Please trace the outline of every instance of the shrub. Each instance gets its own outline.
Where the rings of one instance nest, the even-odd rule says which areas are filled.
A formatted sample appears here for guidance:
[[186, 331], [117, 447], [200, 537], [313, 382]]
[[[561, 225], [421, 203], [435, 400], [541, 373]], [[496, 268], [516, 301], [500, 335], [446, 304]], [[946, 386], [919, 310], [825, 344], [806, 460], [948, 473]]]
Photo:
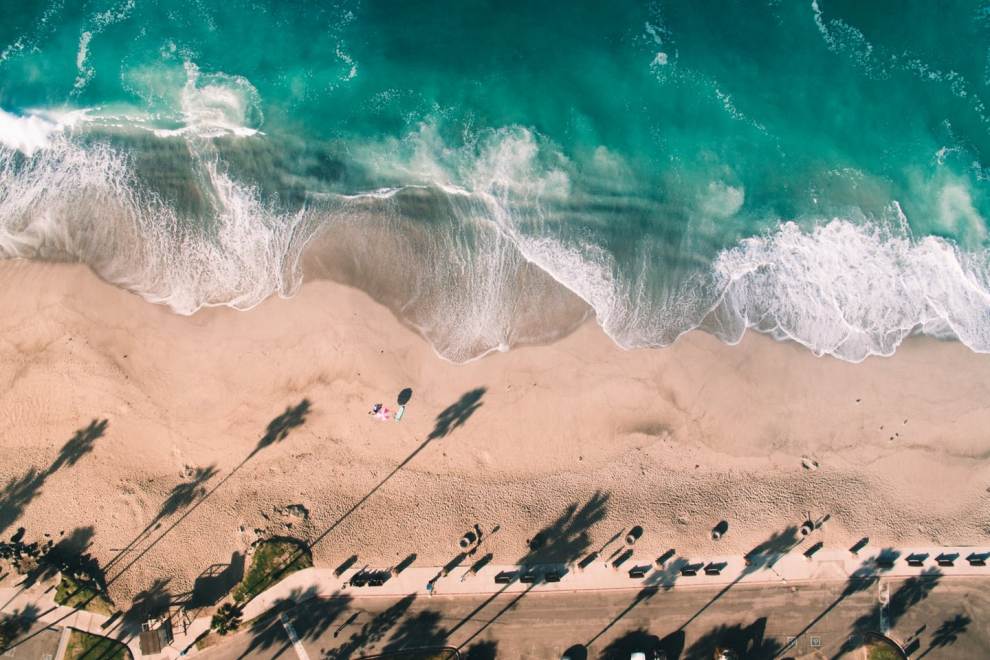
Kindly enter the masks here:
[[234, 589], [233, 596], [236, 603], [245, 604], [274, 584], [294, 572], [313, 566], [311, 552], [306, 544], [296, 539], [280, 537], [261, 541], [256, 547], [249, 569], [241, 583]]

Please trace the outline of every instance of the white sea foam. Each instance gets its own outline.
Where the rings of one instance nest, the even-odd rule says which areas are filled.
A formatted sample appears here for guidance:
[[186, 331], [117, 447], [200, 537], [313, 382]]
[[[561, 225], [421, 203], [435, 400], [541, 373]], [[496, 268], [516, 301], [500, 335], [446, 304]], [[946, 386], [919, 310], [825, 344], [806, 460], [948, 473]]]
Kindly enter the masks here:
[[700, 209], [703, 214], [710, 217], [725, 219], [735, 215], [742, 208], [745, 198], [745, 189], [741, 186], [732, 186], [720, 181], [714, 181], [709, 184], [701, 201]]
[[92, 78], [95, 72], [93, 68], [87, 65], [87, 61], [89, 56], [89, 45], [94, 33], [88, 30], [81, 33], [78, 46], [76, 59], [77, 75], [74, 85], [74, 91], [81, 90]]
[[262, 202], [255, 190], [234, 181], [210, 155], [194, 155], [194, 163], [211, 208], [209, 225], [182, 217], [155, 195], [141, 190], [132, 173], [126, 156], [100, 143], [81, 147], [59, 132], [50, 132], [44, 148], [36, 150], [28, 159], [17, 159], [13, 150], [0, 145], [0, 257], [83, 261], [105, 279], [187, 315], [206, 305], [227, 305], [245, 310], [273, 294], [289, 295], [300, 282], [297, 259], [303, 240], [299, 231], [306, 211], [286, 216]]
[[339, 44], [336, 48], [335, 53], [342, 62], [349, 67], [346, 75], [341, 78], [345, 81], [349, 81], [355, 78], [358, 73], [358, 67], [353, 57], [343, 50]]
[[[875, 49], [861, 31], [838, 18], [826, 19], [817, 0], [812, 0], [811, 7], [817, 28], [829, 50], [848, 58], [859, 66], [873, 78], [881, 79], [889, 77], [893, 69], [900, 69], [912, 72], [918, 79], [947, 84], [949, 93], [960, 99], [967, 99], [970, 107], [985, 125], [990, 125], [990, 115], [980, 95], [971, 89], [971, 83], [960, 73], [952, 70], [946, 71], [940, 70], [908, 52], [884, 52], [880, 49]], [[990, 53], [988, 53], [988, 63], [990, 63]]]
[[[531, 131], [518, 127], [482, 132], [458, 148], [445, 145], [433, 128], [425, 125], [401, 142], [368, 146], [358, 160], [406, 183], [355, 195], [323, 195], [299, 213], [285, 214], [264, 201], [257, 191], [232, 179], [207, 143], [191, 140], [194, 174], [210, 207], [207, 226], [182, 218], [158, 197], [140, 189], [125, 155], [99, 143], [77, 145], [65, 128], [72, 120], [50, 114], [21, 117], [1, 113], [0, 128], [0, 256], [83, 260], [106, 279], [185, 315], [210, 304], [249, 308], [272, 294], [288, 295], [300, 284], [299, 256], [315, 224], [333, 227], [352, 225], [351, 239], [367, 241], [345, 247], [369, 282], [389, 271], [384, 300], [426, 336], [443, 356], [460, 362], [525, 341], [551, 339], [555, 328], [538, 329], [544, 318], [581, 319], [560, 292], [584, 302], [607, 334], [623, 347], [667, 345], [692, 328], [701, 327], [733, 343], [749, 328], [799, 342], [814, 352], [856, 362], [870, 355], [889, 355], [912, 332], [959, 339], [976, 351], [990, 351], [990, 256], [982, 249], [966, 251], [940, 237], [913, 238], [902, 211], [895, 203], [887, 220], [841, 219], [784, 223], [772, 233], [745, 239], [718, 254], [710, 268], [657, 283], [662, 254], [644, 238], [619, 264], [605, 247], [567, 225], [573, 194], [571, 163]], [[714, 180], [699, 205], [713, 218], [739, 213], [746, 195], [742, 187]], [[941, 205], [945, 222], [983, 224], [965, 191], [945, 185]], [[625, 164], [606, 149], [588, 154], [594, 171], [620, 173]]]
[[29, 52], [36, 47], [40, 38], [52, 29], [52, 20], [63, 8], [64, 0], [54, 0], [45, 8], [40, 17], [32, 26], [33, 30], [27, 34], [21, 35], [0, 51], [0, 65], [10, 58], [22, 53]]
[[655, 45], [663, 45], [666, 34], [666, 30], [662, 25], [658, 26], [653, 25], [650, 21], [645, 22], [645, 30]]
[[30, 155], [48, 146], [51, 134], [59, 130], [58, 125], [38, 116], [17, 116], [0, 110], [0, 142], [11, 149]]
[[71, 128], [86, 118], [88, 110], [67, 110], [59, 111], [53, 110], [29, 112], [22, 115], [16, 115], [0, 109], [0, 143], [13, 150], [19, 151], [29, 156], [40, 150], [48, 147], [53, 136]]
[[977, 247], [987, 239], [987, 223], [974, 206], [970, 193], [966, 186], [959, 182], [947, 184], [939, 191], [937, 203], [938, 222], [942, 230], [960, 237], [967, 247]]
[[[735, 343], [747, 328], [799, 342], [815, 353], [857, 362], [870, 355], [890, 355], [907, 335], [920, 332], [935, 336], [958, 338], [976, 351], [990, 351], [990, 259], [986, 251], [965, 252], [951, 242], [935, 237], [913, 238], [899, 204], [892, 203], [889, 219], [836, 219], [801, 223], [785, 222], [774, 232], [746, 239], [718, 254], [710, 268], [657, 283], [659, 252], [646, 241], [620, 265], [603, 247], [567, 231], [556, 207], [570, 195], [567, 164], [528, 131], [516, 127], [488, 133], [467, 148], [449, 149], [430, 128], [422, 128], [400, 149], [391, 144], [389, 152], [405, 156], [388, 162], [381, 171], [419, 176], [420, 185], [434, 186], [448, 193], [458, 223], [449, 239], [436, 239], [437, 266], [414, 284], [419, 298], [441, 298], [416, 324], [445, 357], [460, 361], [512, 345], [513, 308], [527, 304], [518, 298], [526, 293], [510, 286], [524, 263], [535, 266], [588, 304], [604, 331], [622, 347], [663, 346], [697, 326]], [[706, 189], [699, 205], [701, 215], [725, 219], [741, 211], [745, 189], [716, 180]], [[944, 221], [983, 226], [968, 198], [951, 186], [943, 192]], [[495, 227], [495, 235], [457, 247], [457, 233], [469, 227]], [[613, 164], [607, 151], [592, 154], [591, 165], [608, 169]]]
[[263, 121], [259, 93], [246, 78], [218, 72], [203, 74], [195, 63], [187, 61], [184, 66], [186, 74], [186, 81], [179, 94], [179, 109], [183, 126], [173, 129], [156, 128], [153, 133], [161, 137], [171, 137], [187, 135], [203, 138], [212, 138], [230, 135], [245, 137], [257, 134]]
[[83, 30], [80, 34], [76, 58], [77, 74], [73, 88], [73, 94], [78, 94], [85, 88], [95, 75], [95, 69], [88, 64], [91, 42], [95, 36], [101, 33], [111, 25], [128, 19], [135, 6], [135, 0], [123, 0], [123, 1], [103, 11], [94, 14], [87, 22], [88, 28]]
[[[375, 235], [375, 251], [358, 257], [352, 249], [349, 258], [363, 264], [358, 284], [387, 277], [390, 284], [378, 295], [429, 339], [441, 356], [459, 362], [477, 358], [492, 350], [505, 350], [518, 342], [550, 340], [565, 329], [552, 325], [551, 317], [568, 324], [583, 320], [588, 308], [553, 280], [560, 278], [601, 304], [614, 289], [607, 281], [611, 274], [590, 264], [582, 247], [555, 238], [545, 211], [569, 196], [570, 183], [562, 156], [551, 145], [543, 144], [533, 132], [517, 126], [481, 131], [456, 148], [444, 143], [434, 125], [424, 124], [405, 138], [356, 148], [354, 156], [378, 177], [407, 183], [398, 188], [347, 199], [355, 204], [337, 215], [342, 218], [362, 217], [361, 236]], [[592, 155], [597, 166], [608, 169], [622, 168], [621, 160], [602, 149]], [[414, 217], [429, 216], [429, 231], [420, 230]], [[374, 264], [384, 258], [388, 260], [387, 276]], [[409, 233], [404, 240], [393, 239], [397, 231]]]
[[891, 355], [904, 338], [916, 332], [957, 338], [976, 351], [990, 352], [990, 260], [987, 253], [966, 254], [948, 241], [930, 236], [917, 240], [893, 228], [833, 218], [806, 232], [790, 221], [771, 234], [748, 239], [721, 253], [713, 266], [723, 293], [712, 317], [723, 339], [736, 342], [747, 327], [802, 343], [818, 355], [829, 354], [855, 363], [871, 355]]

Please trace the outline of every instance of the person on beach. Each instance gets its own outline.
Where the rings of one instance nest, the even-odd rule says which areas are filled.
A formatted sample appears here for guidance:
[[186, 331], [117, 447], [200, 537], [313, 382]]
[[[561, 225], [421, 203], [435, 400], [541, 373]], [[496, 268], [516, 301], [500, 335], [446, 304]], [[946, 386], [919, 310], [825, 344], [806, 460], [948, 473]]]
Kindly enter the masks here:
[[377, 419], [384, 421], [390, 420], [390, 410], [381, 403], [375, 403], [368, 414], [373, 416]]

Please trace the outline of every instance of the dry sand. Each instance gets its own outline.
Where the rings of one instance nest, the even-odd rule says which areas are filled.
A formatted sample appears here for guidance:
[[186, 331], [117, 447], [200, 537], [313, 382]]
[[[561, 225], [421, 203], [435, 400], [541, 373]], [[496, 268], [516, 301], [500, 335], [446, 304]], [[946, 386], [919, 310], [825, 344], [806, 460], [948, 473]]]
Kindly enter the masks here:
[[[727, 346], [700, 332], [685, 336], [670, 349], [621, 351], [591, 322], [555, 345], [521, 348], [458, 367], [440, 360], [425, 342], [361, 292], [327, 282], [308, 282], [292, 300], [273, 299], [246, 313], [217, 308], [184, 318], [102, 282], [83, 266], [9, 262], [0, 264], [0, 485], [0, 538], [23, 526], [29, 539], [92, 526], [92, 553], [106, 565], [167, 507], [161, 525], [107, 570], [113, 597], [124, 603], [162, 578], [171, 594], [187, 593], [198, 573], [245, 551], [260, 534], [287, 534], [313, 541], [316, 565], [332, 567], [356, 553], [362, 565], [386, 567], [415, 551], [417, 564], [442, 565], [456, 553], [458, 537], [474, 523], [502, 528], [488, 543], [497, 563], [512, 563], [527, 553], [527, 541], [573, 506], [595, 501], [585, 520], [571, 522], [567, 540], [550, 538], [547, 546], [571, 559], [637, 523], [645, 528], [636, 557], [649, 559], [672, 547], [689, 555], [740, 553], [806, 517], [832, 514], [821, 539], [831, 547], [869, 536], [874, 544], [974, 544], [988, 541], [990, 493], [990, 356], [977, 355], [956, 343], [913, 338], [890, 359], [871, 359], [857, 366], [814, 356], [801, 347], [750, 333], [739, 346]], [[306, 398], [312, 406], [303, 424], [252, 455], [272, 418]], [[478, 388], [485, 389], [461, 423], [423, 446], [442, 411]], [[106, 418], [106, 431], [75, 461], [56, 458], [76, 429]], [[404, 386], [414, 393], [401, 423], [377, 421], [365, 413], [375, 401], [391, 406]], [[724, 517], [730, 530], [716, 545], [708, 531]], [[192, 472], [211, 466], [217, 472], [197, 489]], [[306, 507], [309, 518], [285, 512], [294, 503]]]

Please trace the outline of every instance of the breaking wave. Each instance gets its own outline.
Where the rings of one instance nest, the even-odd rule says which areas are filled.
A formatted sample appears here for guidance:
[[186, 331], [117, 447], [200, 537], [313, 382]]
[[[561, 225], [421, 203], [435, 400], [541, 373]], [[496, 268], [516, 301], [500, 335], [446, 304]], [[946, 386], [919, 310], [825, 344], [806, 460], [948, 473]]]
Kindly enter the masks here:
[[[573, 217], [602, 202], [587, 190], [579, 168], [531, 131], [518, 127], [482, 131], [460, 148], [448, 148], [432, 126], [424, 125], [403, 139], [349, 146], [350, 167], [385, 185], [362, 193], [312, 191], [295, 207], [234, 175], [218, 142], [179, 132], [147, 139], [183, 145], [185, 176], [198, 201], [193, 214], [143, 182], [132, 150], [119, 150], [112, 140], [84, 139], [72, 128], [80, 115], [2, 115], [0, 122], [0, 257], [84, 261], [106, 280], [185, 315], [215, 304], [246, 310], [272, 295], [291, 296], [305, 277], [329, 278], [362, 288], [423, 334], [442, 357], [461, 362], [520, 344], [553, 341], [592, 317], [618, 345], [628, 348], [665, 346], [690, 329], [700, 328], [733, 343], [749, 328], [801, 343], [815, 353], [857, 362], [870, 355], [889, 355], [911, 333], [958, 339], [977, 352], [990, 350], [990, 258], [985, 251], [964, 251], [948, 239], [912, 236], [897, 206], [888, 218], [814, 218], [774, 223], [776, 228], [712, 253], [711, 258], [672, 274], [664, 254], [648, 242], [616, 248], [584, 229], [575, 232]], [[740, 211], [743, 189], [712, 183], [697, 208], [717, 220]], [[594, 154], [595, 176], [625, 173], [616, 158], [600, 151]]]
[[304, 213], [282, 214], [260, 200], [256, 191], [233, 180], [217, 159], [204, 155], [194, 156], [194, 168], [210, 211], [208, 224], [194, 224], [156, 194], [143, 189], [133, 171], [128, 157], [106, 144], [77, 145], [63, 134], [48, 134], [46, 148], [29, 155], [0, 146], [0, 257], [85, 262], [104, 279], [133, 291], [152, 302], [166, 304], [178, 313], [190, 314], [207, 305], [227, 305], [245, 310], [274, 293], [289, 295], [300, 282], [293, 244]]

